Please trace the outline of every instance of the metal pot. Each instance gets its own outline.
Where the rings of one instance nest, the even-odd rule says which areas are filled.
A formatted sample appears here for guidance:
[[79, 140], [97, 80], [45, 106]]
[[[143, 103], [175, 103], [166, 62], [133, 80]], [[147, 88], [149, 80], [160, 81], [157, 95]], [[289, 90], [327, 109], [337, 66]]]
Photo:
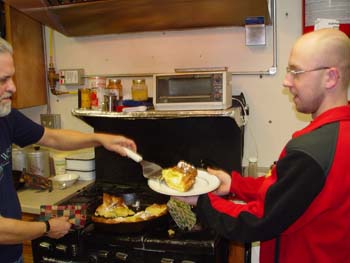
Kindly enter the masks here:
[[38, 145], [27, 151], [27, 172], [31, 174], [39, 175], [45, 177], [49, 177], [50, 175], [49, 150], [41, 149]]

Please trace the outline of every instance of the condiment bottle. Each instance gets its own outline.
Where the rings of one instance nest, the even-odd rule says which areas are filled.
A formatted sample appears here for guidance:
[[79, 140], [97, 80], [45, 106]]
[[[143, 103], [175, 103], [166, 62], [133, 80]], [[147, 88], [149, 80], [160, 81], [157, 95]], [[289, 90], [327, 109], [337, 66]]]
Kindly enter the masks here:
[[137, 80], [133, 80], [133, 84], [131, 90], [132, 95], [132, 99], [136, 101], [146, 101], [148, 98], [148, 89], [145, 83], [145, 80], [143, 79], [135, 79]]
[[248, 176], [250, 176], [256, 178], [258, 175], [258, 169], [257, 158], [255, 157], [251, 157], [249, 158], [248, 169]]
[[107, 87], [107, 92], [109, 93], [105, 95], [114, 95], [118, 97], [119, 97], [119, 92], [117, 79], [109, 79]]
[[95, 77], [89, 78], [89, 85], [91, 89], [91, 109], [96, 110], [102, 110], [104, 102], [104, 98], [106, 86], [106, 78], [104, 77], [97, 77], [99, 76]]
[[117, 86], [119, 94], [119, 101], [122, 102], [123, 98], [123, 87], [120, 79], [118, 79], [117, 82]]
[[91, 107], [91, 93], [90, 95], [91, 90], [88, 88], [87, 88], [83, 87], [85, 88], [80, 88], [78, 91], [78, 108], [83, 109], [90, 109]]

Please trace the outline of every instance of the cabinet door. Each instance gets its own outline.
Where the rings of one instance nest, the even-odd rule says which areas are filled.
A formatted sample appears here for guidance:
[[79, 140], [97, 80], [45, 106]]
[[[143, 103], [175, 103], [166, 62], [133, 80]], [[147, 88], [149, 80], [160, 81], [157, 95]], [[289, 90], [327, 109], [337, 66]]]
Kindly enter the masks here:
[[6, 39], [12, 44], [14, 51], [14, 60], [16, 72], [14, 78], [17, 89], [17, 91], [13, 98], [13, 107], [17, 109], [42, 105], [47, 104], [46, 80], [44, 50], [43, 32], [41, 24], [15, 9], [5, 5], [6, 27]]

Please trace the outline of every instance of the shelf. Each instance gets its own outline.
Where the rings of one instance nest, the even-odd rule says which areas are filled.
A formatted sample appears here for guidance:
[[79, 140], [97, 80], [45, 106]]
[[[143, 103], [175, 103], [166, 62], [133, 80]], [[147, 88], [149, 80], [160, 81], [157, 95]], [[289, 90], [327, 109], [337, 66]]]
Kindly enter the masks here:
[[232, 107], [232, 108], [221, 110], [199, 110], [177, 111], [162, 111], [150, 110], [142, 112], [109, 112], [92, 110], [76, 109], [72, 109], [72, 114], [77, 117], [91, 117], [108, 118], [131, 119], [172, 119], [185, 118], [208, 117], [228, 117], [234, 119], [239, 127], [243, 127], [243, 120], [240, 107]]
[[25, 0], [6, 0], [4, 1], [31, 17], [67, 36], [80, 36], [123, 33], [188, 29], [215, 27], [238, 26], [244, 26], [246, 17], [259, 16], [263, 16], [266, 24], [271, 24], [267, 0], [247, 0], [243, 1], [239, 0], [169, 0], [165, 1], [157, 0], [97, 0], [85, 2], [84, 1], [67, 3], [60, 5], [50, 5], [51, 1]]

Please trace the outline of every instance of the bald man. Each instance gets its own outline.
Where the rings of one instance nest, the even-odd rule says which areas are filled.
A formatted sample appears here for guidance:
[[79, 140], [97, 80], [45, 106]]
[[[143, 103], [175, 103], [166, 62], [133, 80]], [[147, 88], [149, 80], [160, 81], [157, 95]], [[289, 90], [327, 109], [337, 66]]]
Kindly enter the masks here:
[[[244, 242], [261, 241], [260, 263], [321, 263], [340, 263], [350, 262], [350, 109], [347, 98], [347, 90], [349, 85], [350, 39], [338, 29], [324, 29], [301, 36], [296, 42], [290, 54], [287, 71], [283, 85], [288, 88], [293, 98], [296, 108], [299, 112], [311, 114], [313, 121], [305, 128], [295, 133], [280, 154], [279, 159], [266, 177], [256, 178], [244, 178], [234, 170], [230, 175], [222, 171], [208, 169], [209, 172], [220, 178], [222, 184], [214, 193], [180, 199], [197, 206], [196, 211], [201, 222], [213, 228], [220, 234], [228, 239]], [[238, 199], [243, 200], [245, 204], [236, 204], [219, 196], [231, 193]]]

